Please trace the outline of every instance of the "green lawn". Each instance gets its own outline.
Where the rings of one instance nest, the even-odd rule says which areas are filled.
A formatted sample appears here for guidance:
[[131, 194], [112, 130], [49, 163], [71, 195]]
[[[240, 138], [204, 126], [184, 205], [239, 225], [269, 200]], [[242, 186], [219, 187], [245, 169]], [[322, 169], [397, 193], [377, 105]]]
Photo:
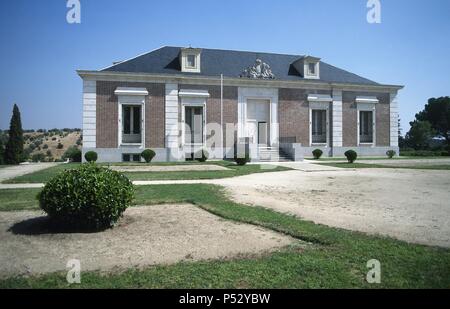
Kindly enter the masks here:
[[[252, 165], [239, 166], [232, 162], [222, 161], [212, 161], [207, 163], [191, 162], [161, 163], [152, 163], [148, 165], [168, 165], [211, 164], [223, 166], [230, 170], [218, 171], [193, 171], [171, 172], [125, 172], [124, 174], [131, 180], [182, 180], [205, 179], [212, 179], [225, 178], [246, 175], [254, 173], [270, 172], [285, 171], [291, 168], [270, 166], [274, 168], [269, 169], [261, 168], [261, 165], [250, 164]], [[14, 178], [3, 182], [4, 183], [44, 183], [53, 177], [58, 173], [66, 169], [77, 168], [81, 163], [71, 163], [69, 164], [61, 164], [50, 168]], [[145, 166], [145, 163], [125, 163], [114, 163], [113, 165], [138, 165]], [[105, 166], [109, 164], [101, 164]]]
[[59, 164], [55, 166], [42, 170], [32, 173], [14, 178], [3, 182], [4, 183], [43, 183], [50, 179], [58, 173], [64, 170], [78, 167], [81, 163], [70, 163], [66, 164]]
[[[450, 287], [450, 250], [446, 249], [410, 244], [392, 239], [338, 229], [316, 224], [288, 215], [257, 207], [251, 207], [235, 203], [226, 198], [221, 188], [215, 185], [165, 185], [137, 187], [135, 205], [149, 205], [158, 203], [189, 202], [226, 219], [262, 226], [310, 242], [310, 246], [293, 246], [264, 256], [199, 262], [184, 262], [173, 265], [149, 267], [142, 270], [133, 269], [107, 274], [96, 272], [82, 272], [82, 285], [75, 285], [69, 287], [96, 288], [446, 288]], [[54, 273], [36, 277], [22, 278], [12, 278], [0, 281], [0, 288], [68, 288], [66, 273]], [[378, 259], [381, 263], [381, 285], [370, 285], [365, 280], [367, 272], [366, 263], [371, 259]], [[0, 196], [6, 194], [0, 189]]]
[[319, 162], [318, 164], [328, 166], [342, 168], [390, 168], [411, 169], [434, 170], [450, 170], [450, 164], [445, 165], [445, 164], [422, 165], [418, 162], [417, 165], [411, 166], [405, 166], [397, 165], [399, 166], [392, 165], [374, 164], [360, 163], [354, 162], [356, 163], [324, 163]]
[[0, 211], [30, 210], [34, 209], [34, 210], [38, 209], [38, 203], [36, 199], [37, 194], [42, 189], [2, 189], [0, 192]]

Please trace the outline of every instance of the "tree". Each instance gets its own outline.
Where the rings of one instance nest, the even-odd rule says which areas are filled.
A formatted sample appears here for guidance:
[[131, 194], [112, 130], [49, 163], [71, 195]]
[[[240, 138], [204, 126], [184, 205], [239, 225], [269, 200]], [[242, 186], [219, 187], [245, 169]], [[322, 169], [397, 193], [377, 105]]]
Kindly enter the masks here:
[[436, 134], [441, 136], [445, 138], [447, 145], [450, 145], [450, 97], [446, 96], [448, 97], [431, 98], [428, 100], [428, 104], [426, 104], [424, 110], [416, 114], [416, 120], [421, 121], [428, 121], [436, 132]]
[[410, 123], [411, 127], [410, 131], [406, 135], [405, 139], [407, 144], [411, 147], [417, 150], [421, 150], [429, 148], [430, 142], [432, 138], [436, 135], [436, 131], [433, 129], [431, 124], [427, 121], [418, 121], [416, 120]]
[[402, 148], [406, 147], [406, 143], [405, 139], [402, 134], [401, 121], [400, 117], [398, 117], [398, 142], [399, 148]]
[[14, 103], [13, 113], [10, 124], [9, 137], [8, 141], [6, 145], [5, 154], [5, 162], [8, 164], [19, 164], [23, 158], [23, 151], [24, 141], [20, 113], [18, 106]]
[[4, 163], [4, 148], [3, 141], [0, 137], [0, 165], [3, 165]]

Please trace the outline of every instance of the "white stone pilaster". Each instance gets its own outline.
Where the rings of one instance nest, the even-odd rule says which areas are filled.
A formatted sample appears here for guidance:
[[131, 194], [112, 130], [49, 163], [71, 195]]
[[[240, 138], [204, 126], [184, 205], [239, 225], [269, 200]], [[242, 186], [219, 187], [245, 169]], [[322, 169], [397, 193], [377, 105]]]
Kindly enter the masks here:
[[394, 91], [390, 93], [390, 146], [393, 147], [397, 147], [399, 146], [398, 139], [398, 122], [399, 108], [397, 96], [397, 93], [398, 92]]
[[83, 148], [96, 148], [96, 80], [83, 80], [83, 121], [82, 125], [83, 135]]
[[178, 136], [179, 132], [178, 123], [179, 119], [178, 98], [178, 84], [169, 84], [168, 82], [165, 86], [165, 133], [166, 137], [165, 142], [165, 147], [173, 149], [178, 149], [179, 145]]
[[333, 95], [332, 108], [332, 147], [342, 147], [343, 143], [343, 139], [342, 118], [343, 118], [342, 113], [342, 90], [333, 90], [332, 97]]

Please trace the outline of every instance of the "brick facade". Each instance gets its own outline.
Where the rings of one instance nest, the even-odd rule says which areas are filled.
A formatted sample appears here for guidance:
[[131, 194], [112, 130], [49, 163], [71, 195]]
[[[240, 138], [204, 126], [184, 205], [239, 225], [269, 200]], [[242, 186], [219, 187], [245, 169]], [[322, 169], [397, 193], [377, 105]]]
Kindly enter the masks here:
[[309, 124], [310, 120], [308, 96], [310, 94], [322, 94], [331, 95], [329, 91], [309, 91], [302, 89], [289, 89], [281, 88], [279, 91], [279, 132], [280, 142], [291, 142], [300, 143], [304, 146], [308, 147], [310, 144], [310, 128]]
[[379, 101], [379, 103], [375, 105], [376, 111], [375, 119], [376, 131], [376, 146], [382, 147], [383, 146], [390, 146], [390, 115], [389, 94], [387, 93], [350, 92], [343, 92], [343, 147], [357, 147], [357, 136], [358, 132], [357, 123], [357, 105], [355, 102], [357, 96], [376, 96]]
[[[220, 124], [221, 119], [220, 112], [221, 112], [220, 105], [221, 94], [220, 91], [220, 86], [206, 85], [179, 85], [179, 89], [207, 90], [211, 96], [206, 100], [206, 119], [207, 123], [215, 123]], [[227, 123], [237, 124], [238, 120], [238, 88], [236, 87], [227, 86], [223, 88], [223, 120], [224, 140], [224, 144], [227, 135], [226, 128]], [[181, 98], [180, 103], [179, 118], [181, 122]], [[214, 134], [220, 134], [220, 132], [214, 132]]]
[[165, 84], [147, 83], [109, 82], [111, 81], [97, 81], [97, 105], [96, 118], [97, 148], [118, 148], [118, 98], [114, 93], [117, 87], [137, 87], [146, 88], [149, 93], [146, 97], [145, 108], [145, 146], [149, 148], [164, 148], [165, 138]]
[[[165, 84], [159, 83], [140, 83], [97, 81], [97, 87], [96, 132], [97, 148], [118, 148], [118, 98], [114, 93], [117, 87], [135, 87], [146, 88], [150, 94], [146, 96], [145, 109], [145, 148], [165, 148]], [[331, 95], [329, 91], [319, 91], [300, 89], [293, 89], [279, 88], [279, 107], [278, 114], [280, 142], [291, 142], [300, 143], [307, 148], [310, 144], [309, 111], [308, 94], [315, 93]], [[380, 102], [376, 106], [376, 146], [390, 146], [390, 116], [389, 93], [373, 93], [344, 91], [342, 101], [343, 147], [357, 147], [357, 106], [355, 102], [356, 96], [376, 96]], [[207, 90], [210, 95], [206, 104], [206, 119], [208, 123], [220, 123], [220, 86], [204, 85], [180, 85], [178, 89], [196, 89]], [[238, 87], [224, 86], [223, 109], [224, 132], [226, 123], [238, 124]], [[181, 104], [180, 104], [179, 116], [181, 122]], [[330, 131], [332, 121], [330, 116]]]

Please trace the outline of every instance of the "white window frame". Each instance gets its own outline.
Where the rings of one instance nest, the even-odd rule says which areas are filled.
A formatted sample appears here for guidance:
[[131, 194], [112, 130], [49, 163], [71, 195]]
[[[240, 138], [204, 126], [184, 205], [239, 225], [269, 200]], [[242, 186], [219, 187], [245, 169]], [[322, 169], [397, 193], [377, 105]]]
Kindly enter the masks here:
[[[315, 76], [316, 74], [316, 63], [309, 62], [308, 65], [308, 75], [310, 75]], [[312, 71], [311, 69], [312, 66]]]
[[[192, 69], [196, 69], [197, 67], [197, 55], [193, 54], [187, 54], [186, 57], [186, 68]], [[194, 64], [192, 67], [189, 63], [189, 57], [193, 57], [194, 63]]]
[[[332, 101], [331, 95], [311, 94], [308, 95], [309, 107], [309, 143], [310, 147], [314, 146], [329, 147], [330, 145], [330, 104]], [[326, 143], [312, 143], [312, 110], [325, 110], [326, 114]]]
[[[201, 71], [201, 67], [200, 69], [201, 63], [201, 51], [200, 49], [190, 48], [183, 48], [181, 51], [180, 61], [181, 67], [181, 72], [200, 73]], [[188, 57], [190, 56], [194, 56], [195, 58], [195, 66], [193, 67], [189, 66], [188, 63]]]
[[[204, 147], [206, 144], [206, 125], [207, 121], [206, 116], [207, 115], [206, 110], [206, 97], [181, 97], [181, 105], [182, 109], [181, 113], [182, 129], [182, 133], [181, 140], [182, 146], [199, 147]], [[188, 144], [185, 139], [186, 129], [185, 107], [203, 107], [203, 143], [199, 144], [200, 143], [192, 143]]]
[[[358, 146], [370, 146], [375, 147], [376, 143], [376, 104], [374, 103], [357, 103], [357, 142]], [[361, 111], [365, 111], [372, 112], [372, 135], [373, 135], [371, 143], [361, 143], [360, 140], [360, 113]]]
[[[320, 72], [319, 74], [320, 66], [320, 62], [318, 61], [313, 61], [309, 60], [311, 61], [305, 61], [304, 66], [304, 77], [308, 79], [320, 79]], [[313, 64], [315, 67], [315, 72], [313, 73], [310, 72], [309, 68], [310, 64]]]
[[[145, 148], [145, 96], [119, 96], [118, 113], [118, 143], [119, 147], [124, 146], [138, 146], [141, 148]], [[132, 106], [141, 106], [141, 143], [127, 143], [123, 142], [122, 137], [123, 115], [122, 116], [123, 106], [127, 105]]]

